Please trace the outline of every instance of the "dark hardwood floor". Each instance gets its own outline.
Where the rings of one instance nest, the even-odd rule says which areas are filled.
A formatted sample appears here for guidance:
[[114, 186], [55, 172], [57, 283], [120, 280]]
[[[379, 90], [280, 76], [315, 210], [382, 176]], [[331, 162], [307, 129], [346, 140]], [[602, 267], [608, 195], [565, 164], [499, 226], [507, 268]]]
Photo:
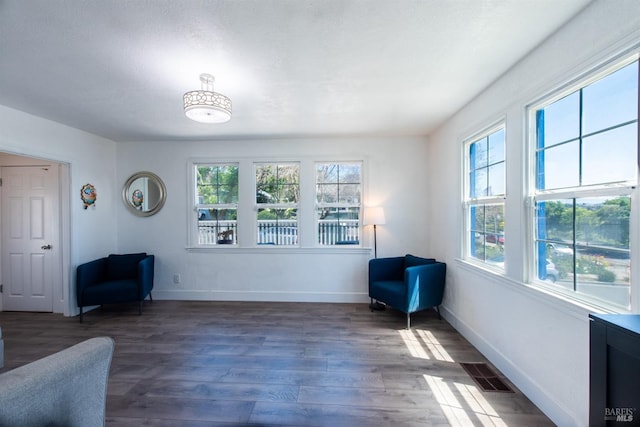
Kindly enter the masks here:
[[444, 320], [439, 320], [433, 310], [413, 314], [411, 332], [405, 330], [405, 315], [394, 310], [371, 312], [365, 304], [268, 303], [155, 301], [146, 304], [143, 315], [138, 317], [136, 305], [107, 306], [87, 314], [83, 323], [57, 314], [0, 312], [0, 323], [5, 341], [5, 371], [32, 361], [94, 336], [111, 336], [116, 343], [108, 385], [107, 426], [329, 426], [333, 427], [388, 426], [549, 426], [553, 425], [522, 393], [481, 392], [459, 362], [488, 362]]

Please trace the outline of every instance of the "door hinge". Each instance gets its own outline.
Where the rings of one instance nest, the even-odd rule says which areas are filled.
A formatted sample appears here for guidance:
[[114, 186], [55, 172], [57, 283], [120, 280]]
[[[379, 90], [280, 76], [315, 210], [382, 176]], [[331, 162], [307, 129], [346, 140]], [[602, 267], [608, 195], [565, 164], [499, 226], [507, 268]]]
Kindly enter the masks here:
[[0, 284], [0, 293], [3, 293], [3, 284]]
[[0, 178], [0, 187], [2, 187], [2, 178]]

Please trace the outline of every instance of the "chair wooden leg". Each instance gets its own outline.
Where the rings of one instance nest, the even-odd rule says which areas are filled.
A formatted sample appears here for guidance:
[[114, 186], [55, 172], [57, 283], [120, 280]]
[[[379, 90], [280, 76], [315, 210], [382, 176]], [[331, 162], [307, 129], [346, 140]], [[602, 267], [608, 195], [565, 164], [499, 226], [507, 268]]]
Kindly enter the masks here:
[[79, 307], [80, 311], [79, 315], [80, 323], [82, 323], [83, 319], [83, 308], [81, 307]]
[[410, 313], [407, 313], [407, 330], [410, 330], [411, 329], [410, 320]]
[[437, 310], [438, 318], [439, 320], [443, 320], [442, 319], [439, 309], [439, 306], [435, 306], [436, 312]]
[[151, 292], [149, 292], [149, 298], [151, 302], [153, 301]]
[[139, 304], [139, 315], [142, 315], [142, 311], [143, 301], [142, 299]]

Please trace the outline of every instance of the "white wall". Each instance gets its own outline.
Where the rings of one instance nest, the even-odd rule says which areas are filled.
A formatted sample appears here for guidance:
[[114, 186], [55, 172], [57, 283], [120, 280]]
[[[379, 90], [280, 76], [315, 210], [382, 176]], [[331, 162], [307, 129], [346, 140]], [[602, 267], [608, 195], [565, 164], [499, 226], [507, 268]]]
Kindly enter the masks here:
[[[63, 231], [66, 230], [66, 236], [61, 240], [64, 247], [59, 249], [65, 252], [62, 276], [62, 290], [55, 290], [55, 295], [60, 295], [64, 300], [54, 305], [67, 315], [75, 313], [76, 309], [74, 288], [75, 280], [75, 265], [104, 255], [115, 250], [117, 246], [116, 235], [116, 207], [119, 203], [120, 188], [115, 179], [116, 146], [114, 142], [6, 107], [0, 105], [0, 151], [54, 161], [64, 164], [67, 175], [62, 177], [63, 194]], [[97, 191], [97, 199], [95, 208], [84, 209], [80, 196], [80, 188], [87, 183], [93, 184]]]
[[[76, 314], [74, 287], [76, 265], [115, 252], [147, 251], [157, 256], [155, 298], [220, 300], [313, 301], [367, 301], [367, 263], [372, 254], [372, 229], [365, 228], [362, 241], [364, 248], [243, 249], [202, 252], [187, 250], [188, 181], [187, 162], [194, 158], [310, 159], [314, 160], [365, 159], [365, 204], [383, 205], [388, 224], [378, 227], [378, 257], [411, 253], [428, 256], [426, 214], [429, 205], [427, 197], [426, 139], [405, 137], [386, 138], [320, 139], [195, 142], [143, 142], [120, 144], [0, 105], [0, 151], [62, 163], [70, 176], [63, 177], [66, 237], [64, 243], [63, 288], [56, 293], [63, 295], [62, 310], [67, 315]], [[144, 218], [136, 217], [126, 210], [121, 200], [121, 187], [130, 175], [141, 170], [156, 172], [167, 185], [167, 203], [157, 215]], [[84, 209], [79, 196], [80, 189], [86, 182], [95, 185], [98, 195], [95, 208]], [[181, 274], [181, 284], [173, 284], [173, 274]]]
[[[525, 106], [529, 103], [584, 72], [625, 48], [640, 43], [640, 3], [635, 0], [599, 1], [592, 4], [561, 30], [551, 37], [448, 121], [430, 137], [429, 151], [430, 187], [429, 253], [449, 263], [444, 316], [518, 386], [559, 426], [584, 426], [588, 424], [589, 364], [588, 310], [525, 286], [525, 219], [522, 212], [524, 196]], [[462, 219], [461, 196], [462, 140], [501, 118], [506, 118], [507, 188], [505, 243], [507, 274], [503, 276], [480, 270], [461, 261]]]
[[[324, 249], [315, 248], [310, 245], [299, 249], [271, 248], [218, 248], [207, 251], [187, 250], [187, 216], [194, 213], [188, 209], [188, 163], [190, 159], [211, 159], [302, 160], [312, 166], [314, 160], [364, 160], [365, 204], [381, 205], [385, 209], [387, 224], [378, 228], [378, 256], [402, 255], [408, 252], [428, 256], [426, 214], [429, 204], [427, 196], [426, 138], [395, 138], [250, 140], [198, 142], [183, 141], [147, 143], [143, 142], [118, 145], [118, 184], [122, 186], [132, 173], [145, 170], [157, 173], [167, 186], [167, 201], [160, 212], [150, 217], [136, 217], [121, 204], [118, 209], [118, 248], [120, 252], [145, 251], [157, 255], [154, 298], [220, 300], [345, 302], [368, 301], [367, 266], [373, 250], [347, 247]], [[372, 247], [372, 229], [365, 227], [362, 246]], [[314, 200], [303, 193], [301, 204], [312, 212]], [[174, 274], [181, 275], [181, 284], [172, 283]]]

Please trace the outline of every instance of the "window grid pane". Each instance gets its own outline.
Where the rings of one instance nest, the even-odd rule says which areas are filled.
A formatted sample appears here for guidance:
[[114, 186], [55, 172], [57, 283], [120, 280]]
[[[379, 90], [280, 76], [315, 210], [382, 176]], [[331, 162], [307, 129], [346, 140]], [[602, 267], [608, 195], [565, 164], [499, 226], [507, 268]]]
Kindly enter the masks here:
[[471, 198], [477, 198], [489, 196], [499, 196], [505, 194], [505, 135], [504, 128], [502, 128], [484, 137], [473, 142], [469, 146], [469, 180], [470, 184], [468, 193]]
[[582, 185], [591, 185], [605, 183], [622, 182], [635, 180], [637, 162], [631, 161], [620, 162], [620, 155], [623, 153], [633, 158], [637, 156], [637, 122], [597, 134], [583, 139], [582, 172]]
[[219, 164], [217, 165], [195, 165], [196, 177], [196, 214], [198, 226], [198, 245], [237, 244], [237, 212], [238, 190], [238, 164]]
[[196, 165], [197, 173], [196, 198], [199, 204], [212, 204], [237, 203], [238, 195], [238, 165]]
[[637, 180], [638, 138], [637, 128], [638, 114], [638, 62], [635, 62], [575, 92], [536, 111], [537, 149], [537, 190], [549, 190], [594, 185], [603, 185], [611, 183]]
[[257, 241], [258, 245], [298, 245], [298, 232], [297, 209], [277, 209], [266, 208], [258, 210]]
[[477, 260], [489, 263], [504, 268], [504, 204], [480, 204], [478, 205], [472, 205], [469, 210], [470, 238], [469, 256]]
[[538, 256], [536, 275], [538, 279], [552, 283], [567, 289], [623, 307], [628, 307], [630, 299], [630, 263], [629, 222], [631, 206], [631, 195], [613, 197], [595, 197], [545, 201], [537, 204], [537, 235], [536, 244]]
[[583, 133], [588, 134], [637, 119], [638, 93], [636, 87], [638, 80], [638, 66], [635, 62], [597, 81], [583, 89], [583, 102], [582, 121]]
[[203, 245], [233, 244], [237, 244], [237, 209], [198, 209], [198, 244]]
[[299, 176], [299, 165], [290, 163], [269, 163], [256, 165], [256, 202], [258, 206], [256, 229], [258, 245], [298, 245], [298, 203], [300, 195]]
[[359, 244], [360, 237], [359, 217], [360, 211], [359, 207], [347, 207], [343, 208], [320, 208], [317, 210], [318, 220], [318, 243], [321, 245], [346, 245]]
[[[558, 288], [573, 292], [578, 296], [623, 308], [630, 307], [630, 246], [629, 221], [631, 210], [631, 192], [623, 187], [609, 187], [610, 184], [636, 185], [638, 156], [638, 62], [636, 61], [536, 111], [536, 190], [546, 192], [545, 200], [535, 203], [535, 277]], [[563, 190], [570, 198], [552, 197]], [[597, 188], [607, 188], [609, 195], [603, 196]]]
[[317, 242], [321, 245], [356, 245], [360, 243], [360, 221], [361, 185], [362, 163], [316, 163], [316, 199], [317, 231], [318, 235]]
[[466, 218], [468, 242], [464, 257], [499, 267], [504, 269], [504, 245], [505, 241], [504, 230], [505, 219], [504, 210], [504, 203], [496, 203], [494, 199], [487, 203], [487, 198], [502, 197], [506, 195], [505, 175], [505, 130], [504, 126], [468, 144], [468, 160], [467, 167], [468, 181]]
[[577, 139], [580, 131], [580, 117], [579, 113], [580, 97], [579, 93], [575, 93], [561, 99], [546, 107], [542, 111], [544, 118], [544, 131], [542, 140], [543, 144], [538, 147], [542, 148], [547, 148], [558, 144]]

